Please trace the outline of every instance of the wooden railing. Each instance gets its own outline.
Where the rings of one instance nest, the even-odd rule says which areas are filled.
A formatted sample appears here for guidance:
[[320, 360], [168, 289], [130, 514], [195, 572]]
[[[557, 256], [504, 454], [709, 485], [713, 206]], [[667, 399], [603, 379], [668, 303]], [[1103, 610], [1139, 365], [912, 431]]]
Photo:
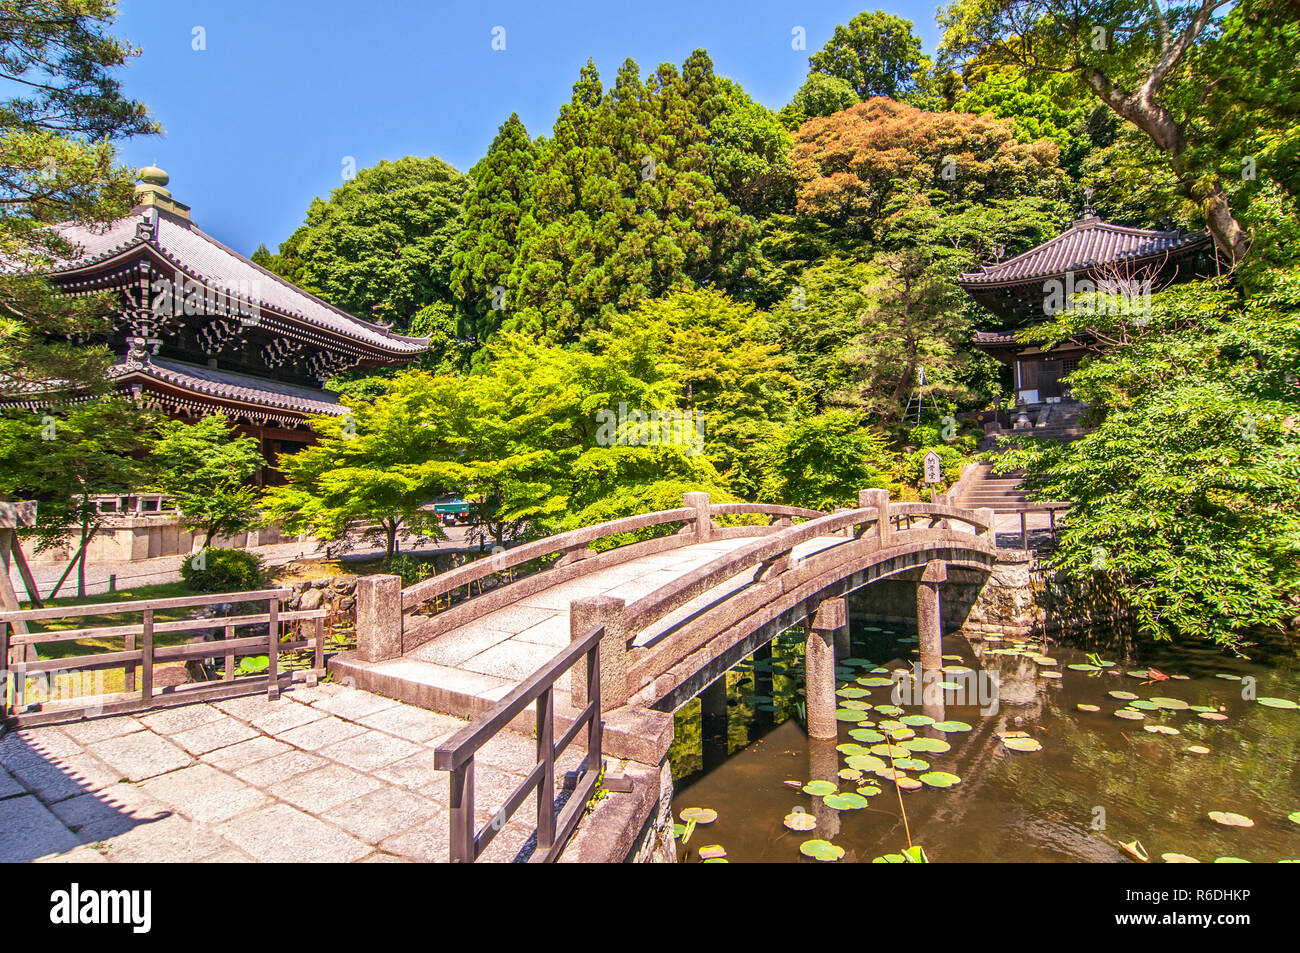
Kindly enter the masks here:
[[1019, 513], [1021, 549], [1029, 549], [1028, 536], [1029, 532], [1027, 518], [1029, 514], [1047, 512], [1049, 520], [1048, 530], [1052, 547], [1058, 543], [1058, 535], [1056, 513], [1067, 511], [1071, 508], [1071, 504], [1067, 502], [1035, 502], [1033, 503], [1018, 504], [1012, 508], [999, 509], [998, 512]]
[[[280, 687], [279, 657], [281, 652], [313, 646], [313, 671], [324, 674], [324, 609], [283, 611], [280, 606], [292, 596], [292, 590], [279, 588], [256, 591], [0, 612], [0, 659], [13, 679], [11, 699], [7, 675], [1, 683], [0, 716], [18, 724], [34, 724], [85, 714], [119, 713], [250, 692], [264, 688], [273, 699]], [[26, 681], [29, 676], [99, 671], [122, 668], [125, 686], [121, 697], [95, 696], [77, 705], [27, 706]], [[223, 657], [224, 679], [155, 689], [155, 668], [158, 663]], [[267, 613], [155, 622], [157, 611], [260, 601], [269, 603]], [[41, 660], [32, 658], [35, 646], [76, 640], [121, 638], [124, 648], [89, 655]], [[25, 623], [92, 616], [118, 615], [140, 613], [140, 622], [43, 632], [24, 632]], [[162, 633], [220, 631], [221, 639], [189, 641], [178, 645], [155, 646], [155, 638]], [[266, 653], [268, 664], [264, 672], [236, 677], [236, 657]], [[296, 622], [312, 622], [312, 635], [281, 642], [281, 626]], [[237, 635], [237, 629], [265, 625], [266, 633], [252, 636]], [[135, 687], [137, 666], [140, 670], [139, 689]]]
[[[531, 859], [546, 862], [555, 861], [578, 822], [598, 780], [602, 766], [602, 732], [600, 686], [600, 643], [605, 631], [598, 627], [566, 648], [487, 711], [435, 749], [435, 768], [450, 771], [450, 861], [474, 862], [533, 790], [537, 799], [537, 849]], [[537, 763], [485, 828], [476, 830], [474, 796], [474, 760], [476, 752], [532, 703], [536, 703]], [[557, 743], [554, 739], [555, 682], [584, 657], [587, 702]], [[586, 726], [588, 757], [585, 770], [575, 781], [573, 793], [557, 818], [555, 811], [555, 760]]]

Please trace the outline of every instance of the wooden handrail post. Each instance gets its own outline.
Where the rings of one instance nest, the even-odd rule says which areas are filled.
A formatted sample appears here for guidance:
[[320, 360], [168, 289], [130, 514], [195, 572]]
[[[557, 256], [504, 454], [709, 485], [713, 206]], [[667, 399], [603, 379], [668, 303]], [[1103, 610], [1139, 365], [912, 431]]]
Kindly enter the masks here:
[[713, 526], [710, 513], [710, 494], [702, 492], [691, 492], [684, 494], [683, 499], [684, 506], [695, 511], [694, 519], [695, 537], [697, 543], [707, 542], [711, 539]]
[[142, 700], [147, 701], [151, 699], [153, 694], [153, 645], [154, 611], [151, 607], [143, 611], [141, 648], [142, 652], [141, 677], [141, 694]]
[[[235, 676], [235, 653], [229, 650], [225, 655], [225, 671], [223, 676], [223, 680], [233, 680]], [[223, 640], [228, 641], [234, 638], [236, 628], [232, 625], [225, 625]]]
[[314, 622], [314, 641], [313, 668], [320, 671], [323, 667], [324, 631], [324, 617], [318, 617]]
[[376, 662], [400, 657], [402, 653], [403, 622], [401, 577], [394, 575], [368, 575], [359, 577], [356, 585], [355, 626], [358, 659], [368, 662]]
[[589, 725], [588, 746], [588, 765], [590, 770], [599, 772], [603, 765], [603, 724], [600, 713], [604, 710], [602, 706], [601, 683], [600, 643], [598, 641], [586, 656], [586, 667], [587, 684], [591, 686], [592, 701], [596, 702], [595, 714]]
[[10, 673], [9, 668], [10, 660], [9, 623], [0, 620], [0, 718], [7, 718], [9, 713], [9, 681]]
[[450, 862], [455, 863], [472, 863], [475, 859], [474, 774], [474, 757], [472, 756], [462, 765], [450, 772], [449, 806], [450, 812]]
[[[136, 684], [136, 661], [130, 661], [124, 667], [124, 692], [135, 692]], [[127, 651], [133, 651], [136, 647], [136, 638], [134, 634], [129, 634], [124, 637], [124, 649]]]
[[[625, 705], [628, 698], [628, 676], [630, 665], [628, 646], [629, 636], [625, 600], [608, 596], [591, 596], [572, 601], [570, 608], [571, 642], [580, 640], [597, 627], [603, 627], [604, 632], [600, 642], [599, 691], [602, 712]], [[571, 685], [571, 695], [573, 707], [580, 708], [597, 695], [594, 688], [589, 689], [586, 671], [580, 666], [574, 666]]]
[[554, 811], [555, 791], [554, 764], [554, 694], [553, 687], [548, 687], [536, 699], [537, 749], [537, 761], [545, 766], [538, 783], [537, 796], [537, 845], [539, 850], [548, 850], [555, 842], [555, 815]]
[[272, 597], [268, 602], [268, 657], [267, 680], [267, 696], [270, 701], [278, 698], [279, 614], [280, 601], [278, 597]]
[[889, 514], [890, 498], [888, 489], [866, 489], [859, 492], [859, 505], [863, 508], [876, 508], [878, 515], [876, 527], [877, 538], [881, 549], [887, 548], [893, 533]]

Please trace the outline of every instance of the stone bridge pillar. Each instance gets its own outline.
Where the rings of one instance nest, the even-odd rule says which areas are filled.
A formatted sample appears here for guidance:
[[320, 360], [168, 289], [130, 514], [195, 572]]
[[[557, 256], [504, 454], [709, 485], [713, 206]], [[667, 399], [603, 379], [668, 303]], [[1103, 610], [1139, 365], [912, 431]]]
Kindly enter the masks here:
[[[605, 631], [600, 643], [600, 681], [601, 711], [609, 711], [627, 704], [628, 697], [628, 660], [627, 641], [629, 636], [625, 613], [625, 600], [609, 596], [591, 596], [572, 601], [570, 605], [571, 642], [580, 639], [597, 626], [604, 626]], [[589, 699], [585, 664], [577, 664], [572, 667], [571, 702], [576, 709], [586, 705]]]
[[394, 575], [364, 575], [358, 577], [356, 589], [355, 631], [357, 643], [357, 656], [361, 661], [376, 662], [401, 657], [402, 651], [403, 615], [402, 608], [401, 577]]
[[697, 544], [707, 542], [711, 539], [713, 526], [710, 513], [710, 494], [702, 492], [690, 492], [683, 495], [684, 507], [695, 510], [694, 523]]
[[879, 515], [875, 530], [876, 537], [882, 550], [889, 546], [893, 531], [889, 516], [890, 495], [888, 489], [869, 489], [859, 491], [859, 508], [877, 508]]
[[805, 650], [806, 709], [809, 737], [826, 739], [837, 738], [838, 728], [835, 714], [836, 710], [835, 646], [836, 634], [841, 630], [847, 631], [848, 622], [845, 601], [841, 598], [823, 600], [808, 628]]
[[923, 672], [938, 671], [942, 666], [942, 626], [939, 585], [947, 580], [946, 565], [942, 560], [933, 560], [928, 563], [917, 588], [917, 621], [921, 664]]

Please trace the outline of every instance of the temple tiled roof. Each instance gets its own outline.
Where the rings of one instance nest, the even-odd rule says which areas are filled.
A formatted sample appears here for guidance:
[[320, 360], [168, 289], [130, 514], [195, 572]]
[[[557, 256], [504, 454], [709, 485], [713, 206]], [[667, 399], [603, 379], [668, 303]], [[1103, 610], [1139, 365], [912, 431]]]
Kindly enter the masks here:
[[1004, 262], [983, 266], [980, 271], [959, 275], [958, 285], [972, 287], [1037, 281], [1068, 272], [1085, 272], [1106, 264], [1156, 259], [1197, 246], [1209, 245], [1211, 238], [1205, 232], [1161, 231], [1134, 228], [1106, 223], [1094, 215], [1085, 215], [1060, 235]]
[[215, 401], [247, 405], [295, 414], [324, 414], [339, 416], [348, 413], [348, 408], [339, 403], [337, 393], [258, 377], [155, 357], [143, 362], [129, 359], [110, 368], [110, 375], [117, 381], [124, 383], [137, 379], [169, 385], [202, 398], [210, 398]]
[[[212, 282], [232, 294], [255, 301], [258, 306], [298, 319], [310, 325], [361, 343], [395, 357], [414, 357], [428, 349], [429, 339], [392, 333], [381, 325], [358, 318], [305, 291], [232, 250], [183, 217], [155, 208], [137, 206], [129, 215], [100, 230], [77, 225], [60, 228], [60, 235], [81, 249], [81, 255], [59, 263], [48, 272], [54, 276], [81, 273], [126, 254], [139, 246], [150, 245], [175, 265]], [[137, 227], [147, 214], [157, 216], [156, 239], [140, 238]]]

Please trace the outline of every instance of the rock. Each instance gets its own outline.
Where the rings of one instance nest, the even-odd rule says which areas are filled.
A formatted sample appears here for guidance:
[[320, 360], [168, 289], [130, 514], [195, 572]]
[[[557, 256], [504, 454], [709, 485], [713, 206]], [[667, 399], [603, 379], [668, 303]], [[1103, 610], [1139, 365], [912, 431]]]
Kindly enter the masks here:
[[333, 578], [332, 587], [335, 592], [348, 593], [355, 591], [356, 581], [356, 575], [341, 575]]
[[314, 588], [302, 594], [299, 605], [299, 608], [303, 610], [310, 610], [320, 608], [324, 602], [325, 594], [319, 589]]
[[329, 585], [330, 581], [330, 577], [321, 577], [310, 581], [310, 584], [313, 589], [322, 589]]
[[337, 608], [341, 611], [346, 611], [351, 610], [355, 607], [356, 601], [354, 596], [345, 596], [340, 598], [337, 604]]

